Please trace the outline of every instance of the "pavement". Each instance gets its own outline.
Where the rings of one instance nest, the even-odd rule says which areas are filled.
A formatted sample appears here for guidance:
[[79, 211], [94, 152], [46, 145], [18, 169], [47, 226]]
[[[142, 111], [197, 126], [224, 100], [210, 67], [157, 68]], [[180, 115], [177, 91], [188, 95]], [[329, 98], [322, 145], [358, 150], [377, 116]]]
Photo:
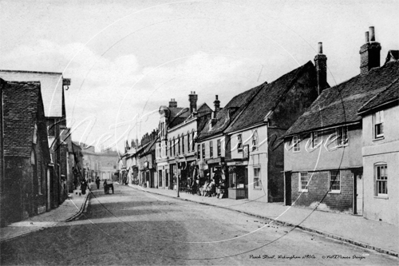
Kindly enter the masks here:
[[[272, 224], [279, 224], [302, 229], [303, 230], [316, 233], [358, 246], [397, 257], [399, 253], [399, 227], [394, 225], [379, 221], [368, 220], [361, 216], [347, 214], [322, 211], [301, 207], [285, 206], [281, 203], [265, 203], [257, 201], [252, 201], [245, 199], [241, 200], [227, 199], [229, 198], [220, 199], [213, 197], [204, 197], [184, 192], [180, 192], [179, 199], [231, 210], [268, 220]], [[152, 188], [145, 188], [135, 185], [128, 185], [135, 189], [155, 194], [176, 198], [177, 194], [176, 190]]]
[[[42, 214], [34, 216], [22, 221], [13, 223], [7, 226], [0, 229], [0, 242], [8, 241], [28, 234], [48, 228], [53, 227], [62, 222], [67, 222], [72, 220], [78, 217], [85, 209], [89, 201], [90, 196], [90, 191], [86, 191], [86, 195], [81, 195], [73, 193], [69, 194], [67, 199], [58, 207]], [[89, 187], [93, 187], [95, 184], [91, 183]]]

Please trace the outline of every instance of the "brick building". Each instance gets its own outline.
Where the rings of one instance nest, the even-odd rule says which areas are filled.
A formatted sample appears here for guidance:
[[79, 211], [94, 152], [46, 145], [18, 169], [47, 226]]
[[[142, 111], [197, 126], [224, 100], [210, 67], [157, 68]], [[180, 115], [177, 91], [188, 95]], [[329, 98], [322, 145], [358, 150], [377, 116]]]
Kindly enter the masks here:
[[3, 151], [3, 158], [4, 162], [1, 177], [1, 224], [3, 225], [24, 219], [37, 214], [44, 212], [50, 208], [51, 185], [53, 181], [51, 178], [50, 155], [48, 145], [46, 121], [39, 82], [10, 82], [0, 79], [2, 107], [1, 118], [2, 130], [1, 139]]
[[331, 211], [339, 211], [358, 214], [363, 214], [363, 186], [364, 182], [363, 173], [362, 146], [362, 137], [363, 133], [362, 118], [358, 113], [359, 108], [392, 83], [399, 75], [398, 63], [386, 64], [380, 68], [380, 44], [375, 41], [374, 28], [370, 27], [371, 34], [366, 33], [366, 43], [360, 47], [360, 74], [333, 87], [323, 90], [319, 96], [305, 113], [299, 117], [285, 135], [284, 169], [285, 173], [285, 201], [287, 205], [298, 205], [309, 206]]
[[0, 78], [10, 81], [39, 81], [41, 85], [41, 94], [43, 101], [45, 115], [47, 123], [47, 129], [48, 141], [50, 148], [51, 163], [52, 169], [50, 170], [51, 180], [51, 208], [54, 208], [58, 206], [66, 199], [67, 195], [64, 191], [64, 185], [66, 181], [67, 172], [67, 153], [68, 147], [62, 143], [61, 138], [62, 132], [66, 127], [65, 92], [64, 87], [68, 87], [70, 84], [70, 79], [65, 79], [62, 73], [54, 72], [22, 71], [16, 70], [0, 70]]

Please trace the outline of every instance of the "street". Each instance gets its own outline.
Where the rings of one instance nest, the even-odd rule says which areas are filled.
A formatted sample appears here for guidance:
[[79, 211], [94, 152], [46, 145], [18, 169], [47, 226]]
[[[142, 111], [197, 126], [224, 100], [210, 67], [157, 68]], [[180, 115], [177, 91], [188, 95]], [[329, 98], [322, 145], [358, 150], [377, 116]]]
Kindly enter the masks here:
[[74, 222], [61, 223], [54, 227], [30, 234], [1, 244], [1, 265], [157, 265], [327, 265], [397, 265], [398, 261], [393, 257], [349, 245], [296, 229], [275, 225], [269, 225], [260, 219], [220, 208], [208, 206], [143, 192], [124, 186], [115, 185], [115, 194], [105, 195], [102, 189], [94, 191], [87, 212]]

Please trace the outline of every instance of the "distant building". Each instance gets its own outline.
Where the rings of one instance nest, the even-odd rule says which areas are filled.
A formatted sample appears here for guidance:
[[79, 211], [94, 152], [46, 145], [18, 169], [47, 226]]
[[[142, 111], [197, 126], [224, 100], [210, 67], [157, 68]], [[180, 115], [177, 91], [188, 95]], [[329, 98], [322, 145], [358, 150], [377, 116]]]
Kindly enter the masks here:
[[40, 82], [11, 82], [0, 79], [2, 108], [1, 117], [2, 130], [1, 139], [3, 151], [4, 161], [1, 177], [1, 215], [2, 225], [22, 220], [34, 215], [42, 213], [51, 208], [51, 195], [55, 192], [51, 190], [53, 183], [51, 162], [48, 144], [46, 122], [40, 86]]
[[101, 180], [110, 179], [114, 179], [114, 176], [117, 171], [118, 162], [120, 157], [116, 151], [108, 150], [100, 152], [95, 152], [94, 146], [87, 146], [82, 143], [81, 146], [82, 149], [81, 152], [83, 156], [83, 175], [86, 180], [94, 180], [98, 176]]

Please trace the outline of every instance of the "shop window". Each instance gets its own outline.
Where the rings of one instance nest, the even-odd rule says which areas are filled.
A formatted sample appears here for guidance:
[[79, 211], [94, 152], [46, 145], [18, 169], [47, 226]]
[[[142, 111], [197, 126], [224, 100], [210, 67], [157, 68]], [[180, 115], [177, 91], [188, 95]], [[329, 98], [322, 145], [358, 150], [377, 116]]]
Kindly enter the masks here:
[[307, 172], [300, 172], [299, 175], [299, 191], [302, 192], [307, 192], [308, 190], [308, 188], [309, 176]]
[[242, 150], [242, 136], [243, 135], [239, 134], [237, 136], [237, 148], [238, 152], [241, 152]]
[[212, 139], [209, 143], [210, 155], [211, 159], [213, 156], [213, 143]]
[[292, 140], [293, 150], [295, 152], [299, 152], [300, 150], [300, 140], [299, 136], [293, 136]]
[[337, 145], [338, 147], [345, 146], [348, 144], [348, 128], [346, 127], [341, 127], [336, 129], [337, 143]]
[[261, 189], [261, 177], [260, 172], [261, 174], [261, 169], [259, 168], [254, 168], [254, 189]]
[[258, 135], [257, 130], [255, 130], [252, 136], [252, 151], [253, 151], [257, 150], [258, 146]]
[[217, 156], [220, 157], [221, 157], [221, 141], [219, 138], [217, 141]]
[[387, 164], [378, 164], [376, 165], [375, 166], [375, 195], [378, 196], [387, 197], [388, 195], [388, 179], [387, 168]]
[[384, 137], [383, 124], [383, 111], [379, 111], [374, 114], [374, 119], [373, 117], [374, 123], [374, 138], [377, 139], [382, 138]]
[[330, 171], [330, 178], [329, 191], [332, 192], [340, 192], [341, 184], [340, 171]]

